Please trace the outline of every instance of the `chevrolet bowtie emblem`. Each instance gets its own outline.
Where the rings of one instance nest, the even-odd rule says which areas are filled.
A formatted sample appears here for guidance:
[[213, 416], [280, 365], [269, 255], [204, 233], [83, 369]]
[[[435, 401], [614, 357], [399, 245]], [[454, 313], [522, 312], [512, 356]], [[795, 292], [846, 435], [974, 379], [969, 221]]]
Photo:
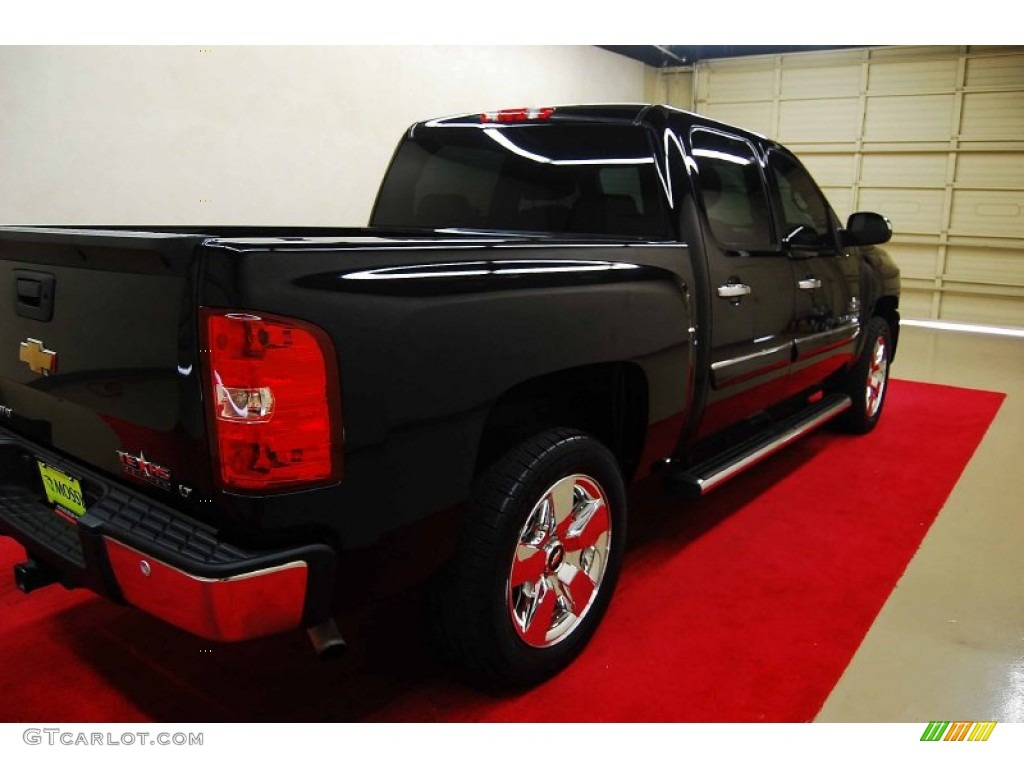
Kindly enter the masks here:
[[57, 356], [55, 352], [45, 349], [43, 343], [39, 340], [30, 338], [26, 341], [20, 343], [19, 360], [26, 363], [35, 374], [49, 375], [57, 371]]

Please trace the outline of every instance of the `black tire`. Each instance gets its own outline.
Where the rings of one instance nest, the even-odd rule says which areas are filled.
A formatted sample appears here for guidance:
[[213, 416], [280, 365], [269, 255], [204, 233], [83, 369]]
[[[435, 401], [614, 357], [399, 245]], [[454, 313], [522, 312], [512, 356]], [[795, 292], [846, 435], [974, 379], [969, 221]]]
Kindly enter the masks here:
[[848, 378], [846, 389], [852, 401], [852, 407], [842, 414], [838, 423], [846, 431], [856, 434], [865, 434], [873, 430], [881, 416], [888, 387], [889, 370], [892, 357], [892, 333], [888, 322], [880, 316], [873, 316], [867, 325], [865, 343], [861, 353]]
[[[599, 624], [613, 592], [621, 564], [626, 528], [626, 497], [620, 469], [613, 455], [596, 439], [578, 431], [555, 428], [532, 437], [502, 456], [480, 477], [468, 506], [456, 555], [432, 589], [431, 611], [441, 649], [473, 682], [502, 687], [533, 684], [563, 669], [579, 654]], [[600, 533], [606, 521], [607, 535]]]

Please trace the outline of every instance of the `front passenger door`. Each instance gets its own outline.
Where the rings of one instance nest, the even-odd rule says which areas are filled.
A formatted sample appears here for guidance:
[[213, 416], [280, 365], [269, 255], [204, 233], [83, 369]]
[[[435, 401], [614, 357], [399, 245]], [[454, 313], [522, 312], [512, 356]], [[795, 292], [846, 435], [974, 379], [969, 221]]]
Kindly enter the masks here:
[[762, 161], [750, 141], [715, 129], [700, 127], [690, 132], [690, 151], [696, 170], [694, 179], [705, 222], [704, 241], [710, 287], [711, 326], [710, 331], [711, 376], [706, 407], [697, 437], [705, 436], [755, 414], [778, 402], [784, 396], [793, 347], [792, 326], [795, 294], [789, 259], [776, 245]]
[[783, 248], [788, 254], [796, 293], [794, 333], [796, 348], [787, 394], [793, 395], [815, 386], [852, 359], [859, 326], [859, 261], [848, 257], [840, 247], [837, 220], [828, 203], [810, 175], [795, 157], [779, 147], [768, 152], [768, 168]]

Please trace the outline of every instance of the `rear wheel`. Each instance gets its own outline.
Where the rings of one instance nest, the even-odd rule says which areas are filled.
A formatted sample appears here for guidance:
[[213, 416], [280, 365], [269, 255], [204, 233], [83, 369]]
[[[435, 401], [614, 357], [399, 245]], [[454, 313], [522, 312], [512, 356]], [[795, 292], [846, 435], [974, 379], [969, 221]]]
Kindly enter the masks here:
[[892, 333], [888, 323], [883, 317], [873, 316], [866, 328], [867, 332], [865, 345], [848, 379], [847, 390], [853, 406], [843, 414], [840, 424], [849, 431], [860, 435], [870, 432], [878, 422], [885, 402], [892, 354]]
[[456, 557], [441, 578], [434, 596], [435, 617], [440, 638], [451, 659], [481, 681], [506, 685], [534, 683], [564, 668], [582, 649], [596, 628], [606, 608], [617, 579], [624, 544], [626, 515], [623, 481], [615, 458], [598, 440], [580, 432], [557, 428], [537, 435], [505, 454], [481, 477], [470, 504]]

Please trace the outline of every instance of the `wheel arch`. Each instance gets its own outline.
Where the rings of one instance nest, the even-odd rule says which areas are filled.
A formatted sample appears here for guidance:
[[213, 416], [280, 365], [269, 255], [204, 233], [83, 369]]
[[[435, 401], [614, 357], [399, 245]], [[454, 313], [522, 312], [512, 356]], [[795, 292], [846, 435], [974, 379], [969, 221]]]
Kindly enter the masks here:
[[507, 451], [534, 434], [553, 427], [573, 428], [593, 435], [614, 454], [626, 481], [634, 474], [642, 456], [646, 437], [649, 408], [649, 389], [647, 375], [641, 366], [632, 362], [608, 362], [568, 368], [523, 381], [503, 393], [494, 403], [487, 416], [478, 447], [473, 476], [478, 476]]

